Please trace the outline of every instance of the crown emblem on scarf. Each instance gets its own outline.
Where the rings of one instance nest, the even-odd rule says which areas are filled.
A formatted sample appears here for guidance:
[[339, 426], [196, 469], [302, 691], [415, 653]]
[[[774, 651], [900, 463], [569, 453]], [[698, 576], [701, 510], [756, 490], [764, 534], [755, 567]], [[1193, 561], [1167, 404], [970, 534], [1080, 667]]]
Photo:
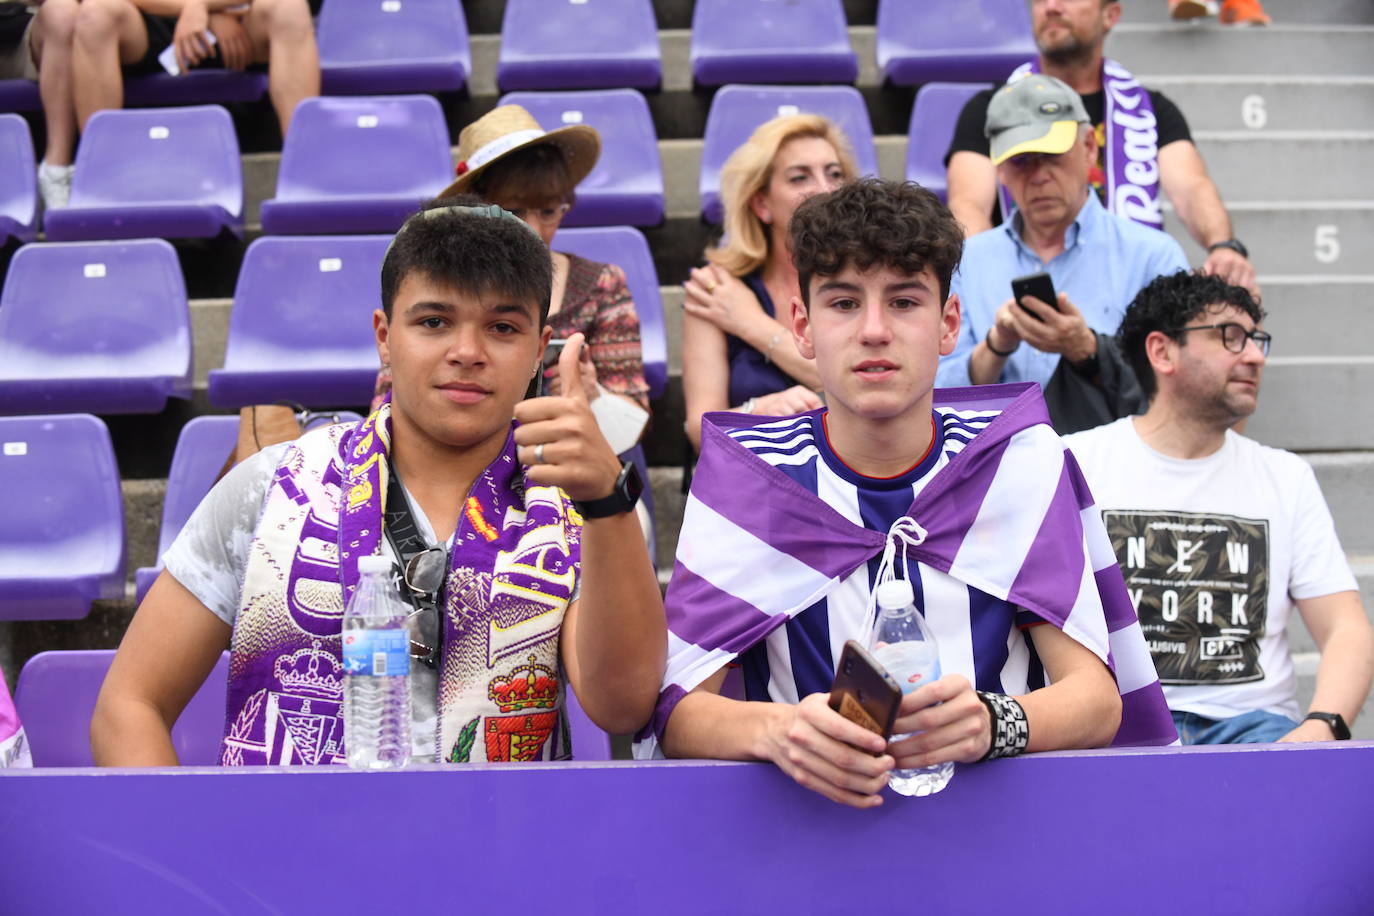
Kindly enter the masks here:
[[313, 640], [311, 647], [301, 649], [288, 656], [277, 658], [273, 672], [285, 691], [295, 694], [311, 694], [324, 698], [337, 699], [342, 693], [340, 664], [330, 653], [321, 649], [320, 640]]
[[527, 664], [517, 667], [507, 676], [498, 677], [490, 682], [488, 688], [489, 699], [496, 703], [501, 711], [506, 713], [534, 709], [551, 709], [556, 706], [559, 688], [559, 682], [552, 669], [535, 663], [537, 655], [529, 655]]

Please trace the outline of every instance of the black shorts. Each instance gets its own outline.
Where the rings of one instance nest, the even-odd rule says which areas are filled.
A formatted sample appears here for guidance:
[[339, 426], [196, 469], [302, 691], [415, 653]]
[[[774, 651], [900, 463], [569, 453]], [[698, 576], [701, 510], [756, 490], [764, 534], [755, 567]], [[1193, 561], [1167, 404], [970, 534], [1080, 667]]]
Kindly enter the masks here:
[[[155, 16], [147, 13], [140, 12], [148, 37], [148, 48], [144, 56], [138, 61], [123, 68], [125, 75], [138, 76], [167, 73], [157, 58], [172, 43], [177, 21], [176, 17]], [[193, 69], [222, 69], [223, 65], [217, 46], [213, 46], [210, 55]]]

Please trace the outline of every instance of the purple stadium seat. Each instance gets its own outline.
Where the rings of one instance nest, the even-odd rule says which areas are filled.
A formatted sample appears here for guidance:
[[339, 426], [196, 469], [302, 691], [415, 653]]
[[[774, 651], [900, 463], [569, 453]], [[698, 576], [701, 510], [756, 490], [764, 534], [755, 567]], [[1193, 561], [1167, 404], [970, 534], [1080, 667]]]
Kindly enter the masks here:
[[566, 712], [572, 741], [573, 759], [584, 762], [589, 761], [608, 761], [612, 759], [612, 750], [608, 734], [598, 727], [582, 709], [573, 691], [570, 687], [565, 693]]
[[180, 108], [100, 111], [90, 119], [79, 147], [69, 207], [45, 213], [45, 229], [49, 240], [148, 238], [213, 238], [225, 231], [243, 235], [243, 185], [239, 149], [231, 118], [221, 106]]
[[472, 68], [468, 32], [461, 4], [452, 0], [365, 0], [358, 2], [325, 4], [319, 15], [317, 32], [323, 92], [332, 95], [445, 91], [461, 90]]
[[[90, 739], [90, 722], [99, 691], [115, 654], [114, 650], [86, 650], [82, 651], [46, 651], [30, 658], [19, 674], [14, 699], [28, 736], [36, 767], [93, 767]], [[181, 765], [212, 766], [218, 764], [220, 743], [225, 729], [225, 702], [229, 654], [223, 653], [204, 683], [188, 703], [172, 730], [172, 741]]]
[[917, 92], [909, 126], [905, 177], [937, 194], [942, 202], [947, 202], [947, 176], [943, 158], [948, 149], [958, 117], [968, 99], [988, 85], [961, 83], [927, 83]]
[[200, 105], [258, 101], [266, 93], [268, 86], [267, 73], [260, 70], [238, 71], [216, 68], [190, 70], [180, 75], [156, 74], [126, 79], [124, 85], [125, 105], [131, 107]]
[[6, 164], [0, 170], [0, 247], [13, 238], [26, 243], [36, 237], [37, 209], [36, 167], [28, 123], [20, 115], [4, 114], [0, 116], [0, 162]]
[[298, 105], [283, 150], [275, 198], [261, 203], [262, 227], [266, 234], [372, 233], [395, 232], [425, 199], [435, 196], [453, 179], [453, 160], [442, 109], [432, 96], [308, 97]]
[[372, 311], [381, 307], [380, 266], [391, 236], [337, 236], [329, 237], [262, 237], [248, 247], [236, 287], [223, 368], [209, 372], [209, 401], [218, 408], [290, 400], [312, 407], [361, 405], [370, 401], [379, 365], [371, 323]]
[[[135, 573], [136, 602], [141, 603], [149, 588], [162, 569], [161, 557], [172, 544], [191, 515], [214, 484], [216, 476], [224, 466], [236, 443], [239, 421], [238, 415], [195, 417], [183, 427], [178, 439], [167, 481], [155, 567], [139, 567]], [[334, 414], [313, 416], [323, 422], [360, 419], [357, 414], [344, 411]]]
[[664, 185], [654, 126], [648, 104], [638, 91], [629, 89], [544, 93], [522, 92], [503, 95], [498, 104], [517, 104], [525, 107], [547, 131], [582, 122], [597, 129], [602, 139], [601, 156], [594, 170], [577, 186], [577, 203], [564, 219], [563, 226], [633, 225], [658, 226], [664, 218]]
[[851, 86], [801, 87], [731, 85], [721, 88], [714, 96], [706, 122], [699, 187], [703, 216], [710, 223], [721, 223], [723, 212], [719, 195], [720, 171], [727, 158], [761, 124], [777, 116], [804, 113], [822, 114], [836, 123], [850, 141], [861, 175], [877, 175], [878, 167], [873, 132], [866, 105], [858, 90]]
[[713, 86], [729, 83], [827, 83], [834, 84], [853, 83], [858, 75], [858, 59], [850, 44], [842, 0], [697, 0], [693, 15], [690, 57], [694, 79], [698, 85]]
[[5, 79], [0, 81], [0, 112], [36, 111], [42, 109], [42, 104], [37, 82], [25, 79]]
[[658, 278], [648, 243], [642, 233], [630, 226], [564, 229], [555, 234], [552, 244], [554, 250], [578, 255], [599, 262], [616, 264], [624, 271], [640, 322], [642, 355], [646, 380], [649, 386], [651, 399], [662, 396], [667, 381], [667, 343]]
[[506, 0], [496, 80], [501, 90], [551, 90], [629, 87], [651, 89], [659, 85], [661, 77], [660, 49], [652, 0]]
[[171, 245], [159, 238], [128, 241], [27, 245], [15, 253], [0, 301], [0, 414], [70, 413], [155, 413], [163, 410], [169, 397], [191, 397], [192, 348], [187, 295], [177, 256]]
[[909, 0], [880, 0], [876, 20], [876, 57], [879, 70], [894, 84], [906, 86], [938, 81], [965, 82], [1002, 82], [1016, 66], [1037, 57], [1026, 0], [964, 0], [952, 4], [914, 3]]
[[92, 416], [79, 414], [24, 417], [0, 417], [0, 479], [4, 486], [4, 524], [0, 526], [0, 620], [76, 619], [86, 616], [94, 599], [117, 599], [124, 595], [125, 559], [124, 521], [119, 476], [111, 441], [104, 423]]
[[192, 419], [181, 429], [169, 471], [161, 521], [156, 566], [138, 568], [135, 573], [136, 601], [140, 603], [162, 567], [161, 557], [171, 545], [189, 517], [213, 484], [216, 476], [223, 467], [236, 444], [239, 418], [235, 415], [222, 416], [201, 416]]

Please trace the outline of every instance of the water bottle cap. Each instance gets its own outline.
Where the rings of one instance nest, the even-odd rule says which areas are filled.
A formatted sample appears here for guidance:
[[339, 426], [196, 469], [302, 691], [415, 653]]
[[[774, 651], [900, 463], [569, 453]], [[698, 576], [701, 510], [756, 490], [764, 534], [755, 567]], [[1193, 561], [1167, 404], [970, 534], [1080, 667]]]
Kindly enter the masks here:
[[879, 608], [889, 610], [897, 610], [911, 605], [914, 601], [914, 592], [910, 583], [903, 579], [894, 579], [881, 583], [877, 588], [876, 597]]
[[389, 557], [381, 555], [369, 555], [358, 558], [358, 569], [361, 576], [370, 573], [383, 574], [389, 574], [392, 568], [392, 562]]

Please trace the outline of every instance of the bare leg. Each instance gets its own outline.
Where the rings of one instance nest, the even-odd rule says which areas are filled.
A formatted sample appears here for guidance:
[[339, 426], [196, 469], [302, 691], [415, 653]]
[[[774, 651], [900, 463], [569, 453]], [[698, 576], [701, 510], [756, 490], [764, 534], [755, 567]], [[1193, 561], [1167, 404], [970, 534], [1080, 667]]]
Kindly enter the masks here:
[[123, 103], [123, 87], [121, 65], [136, 63], [148, 50], [148, 35], [142, 19], [130, 0], [81, 0], [76, 20], [72, 62], [73, 95], [78, 123], [83, 130], [92, 115], [101, 110], [121, 108]]
[[280, 124], [282, 136], [286, 135], [294, 109], [302, 99], [320, 95], [320, 70], [312, 20], [306, 0], [252, 0], [251, 8], [244, 18], [244, 25], [253, 41], [256, 62], [268, 62], [269, 74], [269, 93]]
[[66, 166], [72, 163], [76, 137], [75, 111], [72, 96], [71, 60], [74, 29], [78, 8], [78, 0], [47, 0], [39, 7], [31, 36], [32, 52], [39, 68], [39, 87], [45, 114], [47, 140], [43, 161], [54, 166]]

